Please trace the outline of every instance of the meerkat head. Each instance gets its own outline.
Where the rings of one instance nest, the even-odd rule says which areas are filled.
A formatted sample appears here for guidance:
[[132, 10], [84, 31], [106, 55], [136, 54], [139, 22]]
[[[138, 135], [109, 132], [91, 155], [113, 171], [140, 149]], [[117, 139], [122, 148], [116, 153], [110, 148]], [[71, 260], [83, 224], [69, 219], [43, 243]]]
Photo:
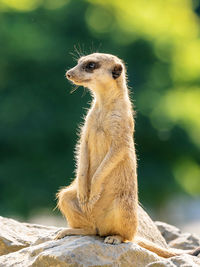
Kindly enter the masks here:
[[66, 72], [66, 77], [76, 85], [81, 85], [90, 89], [94, 91], [101, 90], [106, 90], [106, 88], [115, 86], [119, 81], [125, 81], [125, 67], [121, 60], [115, 56], [109, 54], [95, 53], [89, 55], [82, 57], [78, 60], [78, 64], [73, 68]]

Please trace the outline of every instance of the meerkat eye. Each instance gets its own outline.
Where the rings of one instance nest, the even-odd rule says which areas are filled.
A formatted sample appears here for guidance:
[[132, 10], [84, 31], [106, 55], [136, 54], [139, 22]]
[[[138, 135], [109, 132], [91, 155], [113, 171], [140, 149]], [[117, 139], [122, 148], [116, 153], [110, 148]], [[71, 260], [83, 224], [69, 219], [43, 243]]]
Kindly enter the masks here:
[[100, 66], [99, 62], [95, 62], [92, 61], [88, 62], [82, 65], [82, 70], [84, 70], [84, 71], [92, 73], [94, 70], [100, 68]]
[[100, 68], [100, 66], [99, 62], [95, 62], [91, 61], [86, 63], [82, 66], [82, 69], [87, 72], [92, 72], [96, 69]]
[[96, 63], [94, 62], [89, 62], [85, 67], [86, 70], [91, 70], [95, 69]]

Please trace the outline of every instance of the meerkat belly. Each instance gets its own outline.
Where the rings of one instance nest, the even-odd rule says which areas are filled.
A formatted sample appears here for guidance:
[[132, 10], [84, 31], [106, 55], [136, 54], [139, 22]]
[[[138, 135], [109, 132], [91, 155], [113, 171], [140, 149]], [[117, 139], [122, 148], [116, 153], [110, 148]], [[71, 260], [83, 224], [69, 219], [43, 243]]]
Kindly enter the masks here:
[[130, 223], [134, 226], [134, 223], [132, 223], [132, 219], [134, 219], [135, 209], [135, 203], [137, 203], [137, 185], [135, 177], [135, 172], [134, 168], [130, 165], [131, 159], [126, 158], [128, 160], [122, 162], [110, 173], [106, 183], [101, 194], [101, 198], [97, 202], [95, 205], [95, 208], [93, 212], [93, 217], [95, 221], [96, 228], [98, 229], [99, 234], [103, 236], [117, 233], [121, 223], [125, 218], [129, 218]]
[[92, 177], [104, 158], [108, 151], [110, 146], [109, 138], [108, 138], [103, 130], [104, 129], [95, 129], [90, 131], [88, 140], [89, 152], [89, 177], [92, 178]]

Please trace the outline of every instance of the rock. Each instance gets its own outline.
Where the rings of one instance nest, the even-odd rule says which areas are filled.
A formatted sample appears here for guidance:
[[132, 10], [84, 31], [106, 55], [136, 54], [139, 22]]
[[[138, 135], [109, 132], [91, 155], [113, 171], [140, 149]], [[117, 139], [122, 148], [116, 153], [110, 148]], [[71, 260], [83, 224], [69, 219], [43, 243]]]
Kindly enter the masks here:
[[160, 231], [166, 241], [170, 247], [180, 249], [193, 249], [196, 247], [200, 246], [200, 239], [197, 235], [188, 233], [181, 233], [180, 229], [177, 228], [177, 227], [161, 222], [155, 222], [156, 225]]
[[180, 236], [181, 232], [178, 228], [169, 224], [157, 221], [158, 222], [155, 222], [156, 225], [159, 230], [166, 241], [168, 243]]
[[34, 244], [38, 244], [49, 240], [52, 240], [52, 236], [58, 228], [54, 227], [48, 227], [44, 226], [18, 222], [12, 219], [4, 218], [0, 216], [0, 255], [1, 255], [16, 251]]
[[122, 263], [126, 266], [145, 266], [151, 262], [155, 262], [158, 257], [154, 254], [148, 252], [136, 245], [132, 243], [118, 245], [116, 246], [104, 244], [102, 238], [85, 236], [84, 237], [66, 237], [63, 239], [56, 241], [51, 241], [28, 248], [23, 249], [17, 252], [9, 254], [0, 257], [1, 266], [18, 266], [23, 267], [34, 266], [40, 267], [53, 266], [57, 267], [80, 266], [117, 266]]
[[[54, 236], [61, 229], [54, 227], [49, 227], [24, 223], [20, 223], [14, 220], [0, 217], [0, 267], [85, 267], [100, 266], [109, 267], [114, 266], [129, 267], [161, 267], [165, 266], [172, 267], [176, 266], [195, 267], [200, 266], [200, 258], [185, 254], [167, 259], [162, 258], [132, 242], [125, 243], [118, 245], [111, 245], [103, 243], [103, 238], [90, 236], [69, 236], [57, 241], [53, 240]], [[193, 248], [200, 243], [200, 238], [187, 234], [182, 234], [180, 230], [164, 223], [158, 222], [156, 223], [161, 230], [162, 236], [148, 215], [144, 215], [147, 219], [146, 224], [151, 224], [148, 228], [142, 220], [143, 226], [147, 227], [149, 234], [145, 233], [146, 237], [150, 240], [154, 239], [155, 243], [159, 244], [164, 247], [167, 247], [166, 240], [170, 246], [170, 242], [174, 242], [173, 247], [177, 247], [179, 243], [183, 249], [190, 247]], [[142, 226], [138, 233], [144, 235], [144, 230]], [[153, 232], [149, 233], [152, 226], [155, 231], [155, 237]], [[184, 241], [186, 245], [184, 247]]]

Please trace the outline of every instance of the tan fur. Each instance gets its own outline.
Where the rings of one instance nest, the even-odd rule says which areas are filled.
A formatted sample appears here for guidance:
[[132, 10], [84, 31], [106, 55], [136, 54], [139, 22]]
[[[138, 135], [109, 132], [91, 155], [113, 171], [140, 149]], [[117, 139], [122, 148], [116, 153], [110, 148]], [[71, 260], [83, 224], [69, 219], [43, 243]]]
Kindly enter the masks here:
[[[152, 251], [163, 257], [170, 257], [178, 254], [164, 247], [157, 246], [153, 242], [136, 237], [138, 226], [138, 212], [137, 169], [135, 149], [133, 140], [134, 128], [133, 109], [129, 98], [125, 75], [125, 67], [121, 60], [114, 56], [107, 54], [96, 53], [81, 58], [76, 66], [67, 72], [67, 77], [76, 84], [85, 86], [89, 88], [94, 98], [85, 120], [84, 125], [81, 130], [80, 141], [77, 147], [77, 163], [76, 178], [70, 186], [64, 188], [57, 194], [58, 200], [58, 207], [66, 218], [70, 227], [62, 231], [58, 234], [57, 239], [69, 235], [95, 235], [106, 236], [104, 243], [118, 244], [127, 240], [135, 240], [139, 245]], [[88, 62], [96, 62], [97, 68], [92, 71], [85, 70], [85, 65]], [[119, 72], [119, 77], [113, 77], [112, 71], [116, 68]], [[120, 76], [120, 66], [123, 68]]]

